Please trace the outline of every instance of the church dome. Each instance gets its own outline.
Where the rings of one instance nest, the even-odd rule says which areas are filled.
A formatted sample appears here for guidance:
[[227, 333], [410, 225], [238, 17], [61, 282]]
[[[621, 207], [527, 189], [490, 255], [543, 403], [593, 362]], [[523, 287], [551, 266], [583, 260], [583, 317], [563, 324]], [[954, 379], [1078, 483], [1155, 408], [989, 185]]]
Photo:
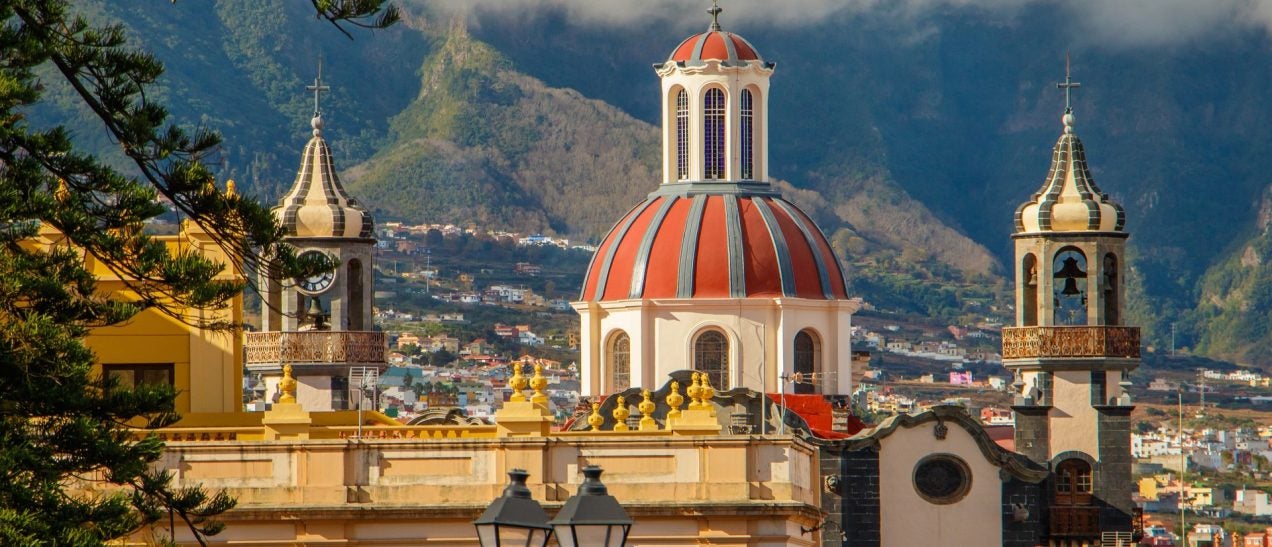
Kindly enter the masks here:
[[300, 168], [292, 187], [272, 211], [288, 236], [306, 238], [370, 238], [373, 234], [373, 220], [371, 215], [344, 190], [333, 167], [330, 149], [322, 136], [323, 122], [321, 115], [315, 115], [311, 122], [313, 136], [303, 150]]
[[1120, 232], [1124, 230], [1125, 216], [1123, 208], [1099, 189], [1090, 173], [1086, 160], [1083, 145], [1074, 132], [1074, 115], [1067, 111], [1062, 119], [1065, 129], [1054, 146], [1051, 166], [1043, 185], [1029, 200], [1018, 207], [1015, 216], [1016, 233], [1059, 232]]
[[700, 64], [708, 60], [719, 61], [729, 64], [737, 64], [748, 61], [763, 61], [758, 52], [746, 39], [735, 33], [714, 29], [706, 32], [690, 36], [680, 43], [671, 53], [668, 61], [683, 63], [691, 65]]
[[772, 191], [733, 193], [725, 191], [671, 192], [655, 192], [625, 215], [605, 237], [589, 267], [581, 297], [585, 301], [609, 301], [630, 299], [791, 297], [831, 300], [847, 298], [842, 270], [825, 236], [807, 215]]

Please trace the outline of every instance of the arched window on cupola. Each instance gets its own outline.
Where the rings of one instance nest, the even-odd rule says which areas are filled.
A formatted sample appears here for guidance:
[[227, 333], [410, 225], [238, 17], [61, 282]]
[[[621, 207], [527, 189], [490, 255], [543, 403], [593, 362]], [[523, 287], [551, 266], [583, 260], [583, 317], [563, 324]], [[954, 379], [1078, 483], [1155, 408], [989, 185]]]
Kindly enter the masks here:
[[814, 374], [820, 372], [820, 344], [816, 334], [805, 328], [796, 334], [794, 340], [794, 356], [793, 368], [796, 375], [792, 390], [797, 394], [813, 394], [818, 392], [819, 381], [815, 378]]
[[688, 94], [683, 88], [676, 93], [676, 115], [675, 120], [676, 142], [677, 180], [684, 180], [689, 178], [689, 101]]
[[729, 345], [727, 337], [721, 332], [717, 330], [705, 330], [694, 340], [693, 366], [694, 370], [706, 373], [709, 380], [710, 385], [718, 390], [724, 390], [729, 388]]
[[740, 178], [745, 180], [754, 179], [755, 157], [754, 141], [755, 127], [754, 97], [752, 90], [744, 89], [741, 93], [740, 133], [741, 147], [741, 174]]
[[1053, 287], [1054, 325], [1088, 325], [1087, 303], [1088, 299], [1088, 266], [1085, 254], [1076, 247], [1065, 247], [1057, 253], [1052, 263]]
[[1021, 269], [1020, 273], [1022, 296], [1022, 326], [1037, 326], [1038, 306], [1037, 294], [1038, 288], [1038, 276], [1037, 259], [1035, 255], [1031, 253], [1026, 255], [1021, 263]]
[[726, 173], [725, 122], [726, 107], [724, 92], [718, 88], [712, 88], [707, 91], [703, 98], [704, 168], [704, 179], [723, 179]]
[[1115, 254], [1109, 253], [1103, 259], [1103, 283], [1104, 325], [1118, 325], [1120, 321], [1118, 285], [1118, 263]]
[[628, 389], [630, 385], [630, 336], [625, 332], [620, 330], [611, 335], [607, 350], [607, 358], [610, 374], [610, 393], [614, 393]]

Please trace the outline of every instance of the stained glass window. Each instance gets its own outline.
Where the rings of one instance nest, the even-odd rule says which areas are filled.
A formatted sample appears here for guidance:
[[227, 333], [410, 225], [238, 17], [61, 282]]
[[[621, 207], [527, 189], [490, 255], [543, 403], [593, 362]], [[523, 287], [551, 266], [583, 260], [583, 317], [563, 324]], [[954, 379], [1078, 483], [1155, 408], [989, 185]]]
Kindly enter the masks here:
[[719, 89], [709, 89], [704, 98], [703, 126], [704, 130], [704, 179], [721, 179], [725, 177], [725, 102], [724, 93]]
[[812, 378], [812, 373], [816, 372], [816, 344], [814, 338], [806, 331], [801, 331], [794, 337], [794, 372], [800, 375], [800, 380], [795, 382], [793, 391], [797, 394], [811, 394], [816, 392], [816, 383]]
[[710, 385], [718, 390], [729, 389], [729, 352], [728, 341], [724, 334], [718, 331], [710, 330], [701, 334], [694, 343], [694, 370], [705, 372], [708, 376]]
[[741, 96], [741, 121], [740, 125], [741, 135], [741, 179], [754, 179], [754, 122], [753, 95], [750, 90], [743, 90]]
[[620, 332], [612, 337], [609, 352], [609, 358], [612, 382], [612, 392], [617, 392], [625, 390], [630, 387], [630, 337], [624, 332]]
[[689, 178], [688, 153], [689, 102], [688, 95], [684, 90], [680, 90], [677, 95], [676, 102], [676, 129], [677, 179], [682, 180]]

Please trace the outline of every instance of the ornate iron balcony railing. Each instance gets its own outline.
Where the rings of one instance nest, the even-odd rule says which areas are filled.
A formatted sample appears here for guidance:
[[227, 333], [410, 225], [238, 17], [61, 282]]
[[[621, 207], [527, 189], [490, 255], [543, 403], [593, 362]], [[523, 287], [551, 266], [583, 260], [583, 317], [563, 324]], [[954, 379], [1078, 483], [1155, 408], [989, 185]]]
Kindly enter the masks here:
[[1004, 328], [1002, 334], [1002, 359], [1092, 357], [1140, 358], [1140, 333], [1138, 327], [1113, 326], [1032, 326]]
[[306, 332], [266, 332], [246, 333], [244, 342], [246, 364], [288, 363], [293, 364], [313, 363], [318, 364], [363, 363], [371, 364], [384, 363], [387, 344], [386, 336], [383, 332], [361, 331], [310, 331]]

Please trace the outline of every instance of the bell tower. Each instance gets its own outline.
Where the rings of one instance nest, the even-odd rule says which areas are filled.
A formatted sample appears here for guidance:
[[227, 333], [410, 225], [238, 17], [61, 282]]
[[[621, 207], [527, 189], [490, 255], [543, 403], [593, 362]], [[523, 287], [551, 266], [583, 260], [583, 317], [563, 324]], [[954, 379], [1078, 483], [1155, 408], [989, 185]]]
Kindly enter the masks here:
[[308, 410], [337, 410], [355, 407], [349, 396], [349, 374], [352, 367], [384, 368], [384, 333], [374, 332], [372, 312], [374, 228], [372, 216], [344, 190], [334, 168], [331, 151], [323, 136], [324, 123], [319, 102], [321, 94], [331, 89], [321, 81], [321, 63], [317, 79], [307, 89], [314, 93], [314, 116], [311, 121], [312, 136], [304, 148], [297, 176], [289, 191], [272, 211], [298, 255], [323, 254], [338, 262], [336, 270], [306, 279], [285, 279], [273, 272], [262, 273], [262, 332], [247, 334], [247, 370], [260, 375], [266, 386], [267, 398], [275, 395], [284, 365], [292, 364], [297, 382], [297, 400]]
[[1014, 373], [1016, 450], [1052, 470], [1049, 514], [1052, 545], [1085, 544], [1131, 534], [1131, 482], [1129, 373], [1138, 366], [1140, 355], [1139, 328], [1125, 325], [1122, 313], [1126, 239], [1124, 210], [1097, 187], [1088, 168], [1083, 146], [1076, 133], [1070, 94], [1081, 85], [1071, 80], [1066, 60], [1066, 80], [1057, 86], [1065, 90], [1066, 106], [1062, 119], [1063, 131], [1053, 149], [1051, 165], [1041, 188], [1016, 210], [1014, 239], [1016, 326], [1003, 329], [1003, 364]]

